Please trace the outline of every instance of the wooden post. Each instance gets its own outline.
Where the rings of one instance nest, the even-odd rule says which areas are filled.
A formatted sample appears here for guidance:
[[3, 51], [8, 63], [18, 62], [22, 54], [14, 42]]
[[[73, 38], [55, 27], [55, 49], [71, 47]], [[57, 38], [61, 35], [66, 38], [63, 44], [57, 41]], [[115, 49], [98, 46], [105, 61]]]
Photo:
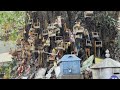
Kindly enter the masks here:
[[45, 29], [47, 29], [48, 24], [46, 18], [45, 21]]
[[64, 23], [64, 31], [68, 30], [67, 29], [66, 23]]
[[100, 57], [100, 47], [98, 47], [98, 57]]
[[94, 40], [94, 55], [96, 58], [96, 42]]
[[40, 50], [38, 50], [38, 65], [40, 65]]
[[94, 58], [93, 63], [95, 63], [96, 51], [96, 43], [94, 39]]
[[39, 64], [41, 67], [42, 63], [42, 48], [39, 46], [38, 59]]
[[42, 51], [40, 49], [40, 67], [42, 64]]

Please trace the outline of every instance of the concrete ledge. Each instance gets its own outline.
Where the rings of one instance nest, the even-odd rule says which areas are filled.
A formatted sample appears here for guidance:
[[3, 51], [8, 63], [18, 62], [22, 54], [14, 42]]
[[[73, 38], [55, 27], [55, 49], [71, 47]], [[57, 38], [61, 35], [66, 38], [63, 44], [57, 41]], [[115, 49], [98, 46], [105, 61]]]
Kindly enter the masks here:
[[83, 79], [83, 75], [61, 75], [63, 76], [59, 76], [58, 79]]

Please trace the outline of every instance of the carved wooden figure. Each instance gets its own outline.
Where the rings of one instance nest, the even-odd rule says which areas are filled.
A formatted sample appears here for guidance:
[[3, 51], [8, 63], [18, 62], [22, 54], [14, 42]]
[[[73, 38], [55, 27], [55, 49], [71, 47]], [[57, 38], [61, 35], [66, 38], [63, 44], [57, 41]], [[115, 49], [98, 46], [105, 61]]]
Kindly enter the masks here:
[[62, 28], [61, 16], [57, 16], [57, 22], [60, 28], [61, 26]]

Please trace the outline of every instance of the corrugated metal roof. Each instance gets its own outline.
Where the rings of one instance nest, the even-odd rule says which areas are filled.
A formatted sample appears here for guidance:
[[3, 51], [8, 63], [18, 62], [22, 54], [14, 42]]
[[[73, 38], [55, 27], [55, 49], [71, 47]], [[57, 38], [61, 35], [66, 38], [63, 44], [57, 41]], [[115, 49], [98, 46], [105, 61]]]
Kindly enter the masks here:
[[120, 67], [120, 63], [119, 62], [114, 60], [110, 58], [107, 58], [105, 59], [101, 62], [92, 66], [91, 68], [93, 69], [98, 68], [115, 68]]
[[77, 61], [82, 60], [75, 55], [73, 54], [66, 54], [68, 55], [64, 55], [60, 60], [61, 61]]

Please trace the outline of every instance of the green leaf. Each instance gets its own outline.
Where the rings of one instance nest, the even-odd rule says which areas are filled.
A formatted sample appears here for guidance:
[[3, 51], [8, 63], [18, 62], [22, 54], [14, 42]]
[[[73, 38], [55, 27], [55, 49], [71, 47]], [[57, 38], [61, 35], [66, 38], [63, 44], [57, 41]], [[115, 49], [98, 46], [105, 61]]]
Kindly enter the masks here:
[[[11, 30], [15, 30], [15, 31], [13, 34], [12, 32], [9, 39], [14, 40], [15, 40], [17, 36], [18, 35], [14, 35], [16, 34], [18, 30], [18, 26], [24, 27], [25, 23], [25, 19], [23, 19], [25, 16], [25, 11], [1, 11], [0, 14], [0, 27], [4, 27], [2, 26], [7, 23], [11, 26], [10, 27], [9, 29]], [[13, 25], [12, 27], [13, 22], [17, 30], [16, 31]], [[0, 32], [3, 32], [1, 29]], [[13, 36], [12, 37], [12, 35], [13, 35]]]

